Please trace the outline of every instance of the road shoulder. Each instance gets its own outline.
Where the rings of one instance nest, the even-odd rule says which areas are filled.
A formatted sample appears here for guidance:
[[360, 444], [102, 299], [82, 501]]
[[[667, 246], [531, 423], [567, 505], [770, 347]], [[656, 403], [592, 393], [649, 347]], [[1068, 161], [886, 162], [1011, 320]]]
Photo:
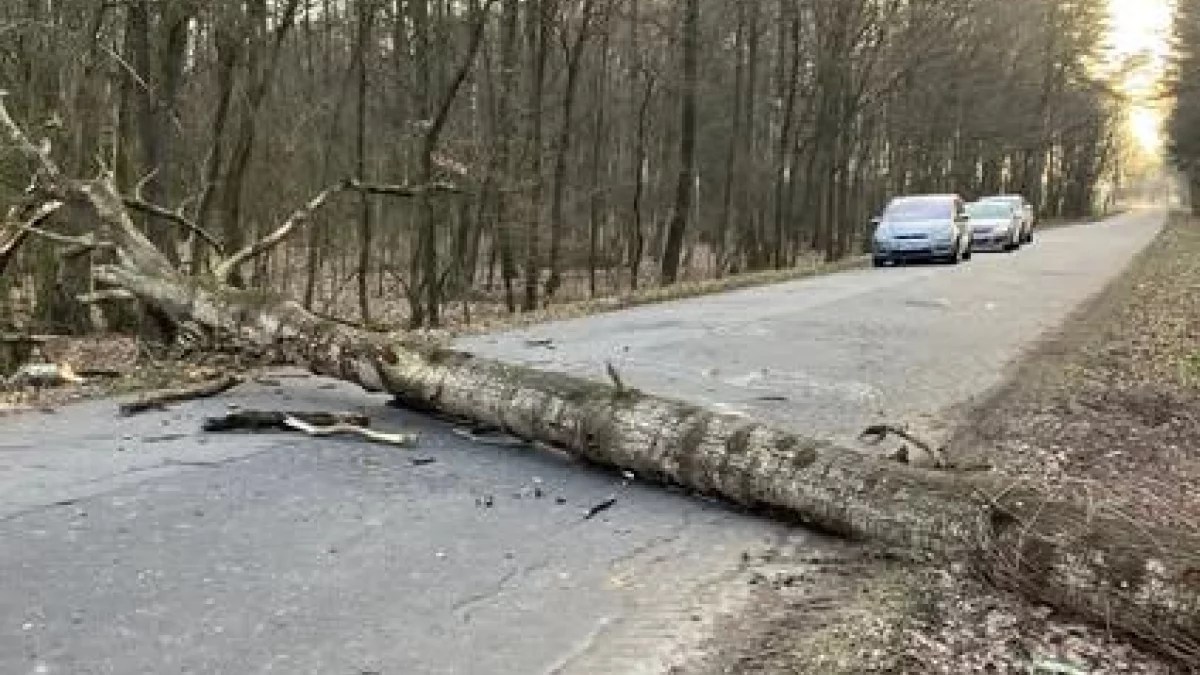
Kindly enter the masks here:
[[[1041, 488], [1072, 493], [1104, 509], [1159, 526], [1196, 530], [1200, 521], [1200, 459], [1190, 450], [1200, 443], [1200, 221], [1175, 214], [1153, 243], [1135, 258], [1129, 269], [1012, 367], [1005, 382], [979, 398], [965, 412], [948, 450], [956, 464], [986, 463], [1016, 481], [1036, 482]], [[754, 612], [725, 618], [722, 631], [678, 675], [795, 673], [799, 674], [1016, 672], [1027, 673], [1176, 673], [1189, 666], [1166, 662], [1148, 650], [978, 583], [963, 569], [918, 569], [895, 563], [878, 562], [815, 566], [784, 556], [774, 579], [760, 590]]]

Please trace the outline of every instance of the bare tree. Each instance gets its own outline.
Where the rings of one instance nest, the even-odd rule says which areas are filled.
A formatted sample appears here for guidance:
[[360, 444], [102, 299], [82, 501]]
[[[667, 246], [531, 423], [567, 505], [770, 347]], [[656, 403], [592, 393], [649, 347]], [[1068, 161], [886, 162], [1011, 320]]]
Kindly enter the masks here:
[[662, 257], [661, 270], [661, 283], [672, 284], [677, 280], [684, 238], [691, 212], [695, 177], [695, 164], [700, 16], [699, 0], [685, 0], [682, 8], [680, 26], [682, 53], [682, 73], [680, 115], [680, 147], [678, 180], [676, 184], [674, 207]]

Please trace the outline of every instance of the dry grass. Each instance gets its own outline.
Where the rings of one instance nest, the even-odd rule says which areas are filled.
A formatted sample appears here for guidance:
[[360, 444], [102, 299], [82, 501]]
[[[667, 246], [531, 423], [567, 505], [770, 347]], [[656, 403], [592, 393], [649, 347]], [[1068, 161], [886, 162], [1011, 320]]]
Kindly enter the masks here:
[[[524, 327], [549, 321], [581, 317], [644, 305], [796, 280], [817, 275], [864, 267], [869, 263], [869, 256], [855, 256], [828, 264], [815, 255], [800, 258], [794, 267], [724, 276], [716, 279], [708, 267], [693, 265], [684, 280], [666, 287], [654, 283], [653, 270], [647, 271], [637, 290], [631, 290], [602, 272], [597, 297], [590, 297], [586, 271], [566, 270], [563, 286], [550, 303], [532, 312], [508, 313], [499, 290], [473, 291], [468, 299], [448, 301], [443, 309], [443, 324], [440, 328], [410, 331], [413, 336], [431, 339], [447, 339], [461, 335], [472, 335]], [[402, 286], [385, 284], [385, 292], [381, 295], [376, 287], [371, 299], [373, 327], [388, 330], [401, 330], [409, 318]], [[317, 311], [349, 322], [357, 319], [358, 302], [355, 287], [349, 283], [338, 286], [317, 304]], [[515, 291], [519, 301], [521, 289]]]
[[1018, 368], [1009, 382], [973, 415], [953, 446], [955, 453], [976, 454], [985, 448], [988, 461], [1010, 476], [1049, 490], [1070, 493], [1147, 524], [1200, 534], [1200, 456], [1194, 451], [1200, 444], [1200, 221], [1175, 215], [1161, 236], [1137, 259], [1131, 269]]
[[720, 278], [681, 282], [667, 286], [655, 286], [601, 297], [564, 302], [533, 312], [511, 315], [494, 312], [477, 315], [470, 324], [452, 323], [448, 328], [449, 333], [457, 335], [484, 333], [533, 325], [549, 321], [581, 317], [645, 305], [671, 301], [796, 280], [813, 276], [864, 267], [870, 258], [859, 256], [832, 263], [809, 259], [792, 268], [748, 273]]

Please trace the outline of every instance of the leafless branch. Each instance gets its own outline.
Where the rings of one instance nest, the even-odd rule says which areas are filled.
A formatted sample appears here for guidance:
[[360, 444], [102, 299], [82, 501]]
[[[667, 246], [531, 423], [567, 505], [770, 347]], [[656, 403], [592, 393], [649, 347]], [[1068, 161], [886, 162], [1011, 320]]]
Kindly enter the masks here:
[[8, 91], [0, 89], [0, 128], [3, 132], [3, 140], [29, 159], [37, 163], [42, 173], [52, 180], [58, 180], [61, 176], [61, 171], [46, 151], [33, 143], [28, 136], [13, 119], [7, 109], [5, 102]]
[[138, 180], [138, 181], [134, 187], [133, 195], [139, 200], [144, 200], [143, 193], [145, 186], [157, 176], [160, 168], [156, 167]]
[[[163, 101], [161, 101], [151, 85], [117, 52], [107, 45], [99, 44], [100, 49], [117, 63], [156, 105], [166, 107]], [[168, 109], [172, 123], [181, 133], [184, 129], [182, 123], [176, 114]]]
[[125, 206], [132, 209], [171, 221], [197, 235], [213, 248], [219, 254], [223, 254], [223, 247], [220, 241], [194, 221], [183, 214], [181, 210], [171, 210], [165, 207], [148, 202], [137, 196], [126, 196], [122, 198]]
[[98, 244], [95, 239], [91, 234], [76, 236], [66, 235], [50, 231], [31, 225], [24, 225], [22, 229], [31, 234], [42, 238], [54, 243], [75, 247], [83, 247], [88, 249], [92, 249], [96, 248]]
[[84, 304], [95, 304], [103, 302], [130, 301], [135, 300], [136, 296], [131, 292], [121, 289], [103, 289], [79, 295], [75, 298], [80, 302]]
[[58, 210], [62, 206], [62, 202], [56, 201], [50, 201], [42, 204], [30, 215], [20, 222], [16, 222], [15, 209], [10, 211], [8, 221], [5, 228], [13, 231], [6, 241], [0, 242], [0, 275], [4, 272], [11, 261], [16, 252], [32, 233], [32, 229], [36, 227]]
[[352, 179], [344, 185], [344, 189], [371, 194], [405, 197], [414, 197], [431, 193], [444, 193], [457, 194], [461, 192], [460, 188], [450, 183], [437, 182], [426, 185], [416, 185], [365, 183], [356, 179]]
[[305, 222], [333, 196], [347, 188], [347, 181], [323, 189], [302, 206], [296, 210], [276, 229], [260, 239], [233, 254], [225, 261], [218, 266], [215, 272], [218, 279], [225, 282], [229, 281], [241, 266], [275, 247], [283, 241], [301, 224]]
[[302, 206], [294, 211], [274, 230], [263, 237], [233, 254], [218, 266], [215, 273], [218, 280], [228, 282], [242, 265], [276, 247], [290, 236], [296, 228], [307, 221], [334, 196], [344, 191], [357, 191], [365, 193], [409, 198], [434, 192], [458, 193], [460, 189], [449, 183], [432, 183], [428, 185], [414, 185], [367, 183], [357, 179], [349, 179], [323, 189]]

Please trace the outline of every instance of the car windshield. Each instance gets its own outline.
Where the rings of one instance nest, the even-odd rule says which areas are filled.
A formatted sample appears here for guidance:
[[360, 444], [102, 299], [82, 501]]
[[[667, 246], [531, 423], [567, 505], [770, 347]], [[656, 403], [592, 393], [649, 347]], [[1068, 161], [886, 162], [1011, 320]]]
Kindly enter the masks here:
[[951, 203], [944, 200], [920, 199], [895, 201], [886, 208], [884, 216], [888, 221], [905, 222], [947, 218], [951, 216]]
[[1008, 204], [1014, 207], [1023, 205], [1023, 198], [1019, 196], [996, 196], [983, 198], [980, 202], [991, 202], [995, 203]]
[[1005, 218], [1011, 216], [1012, 209], [1007, 203], [999, 201], [993, 201], [989, 202], [979, 202], [967, 205], [967, 210], [970, 217], [980, 219], [994, 219]]

